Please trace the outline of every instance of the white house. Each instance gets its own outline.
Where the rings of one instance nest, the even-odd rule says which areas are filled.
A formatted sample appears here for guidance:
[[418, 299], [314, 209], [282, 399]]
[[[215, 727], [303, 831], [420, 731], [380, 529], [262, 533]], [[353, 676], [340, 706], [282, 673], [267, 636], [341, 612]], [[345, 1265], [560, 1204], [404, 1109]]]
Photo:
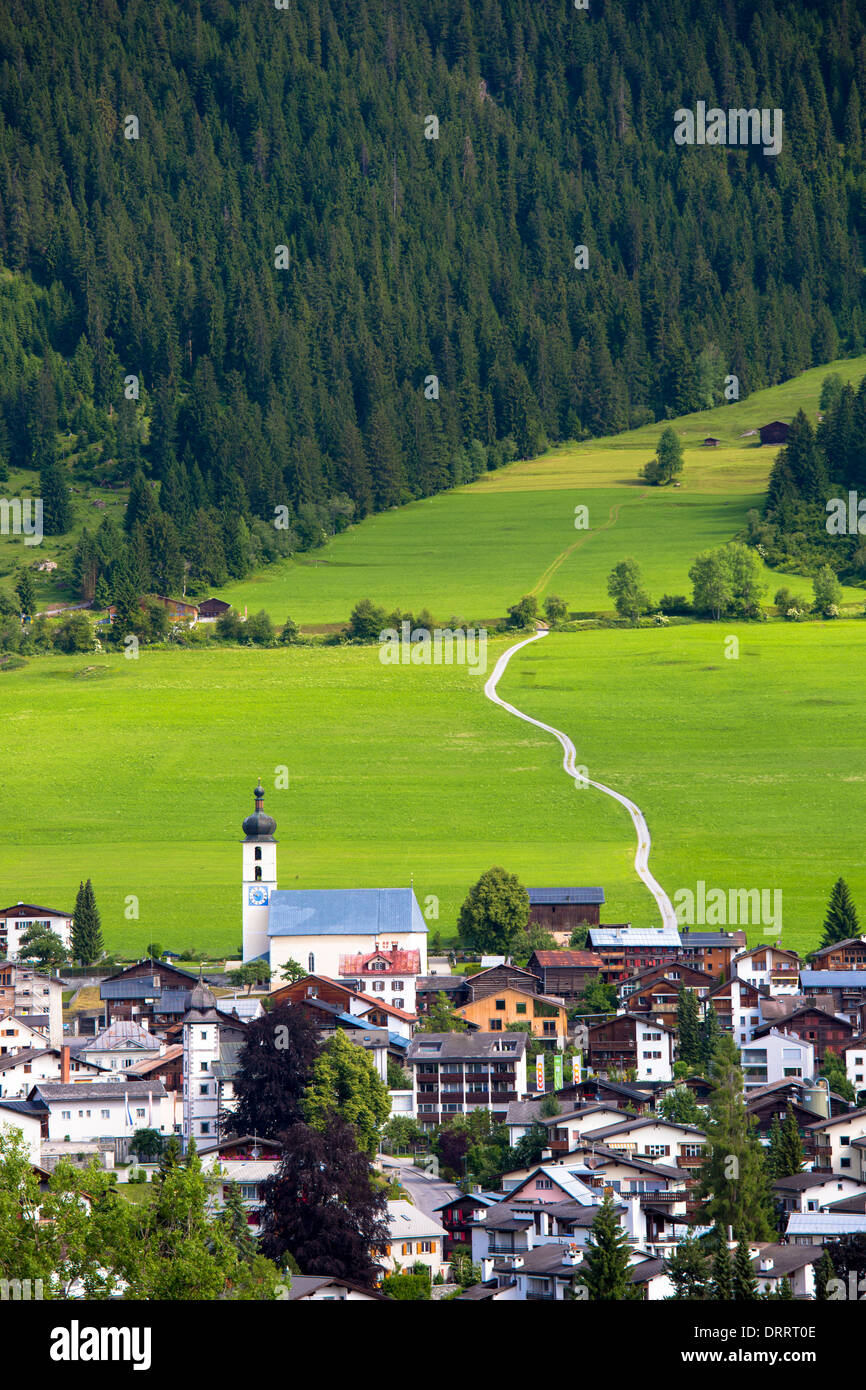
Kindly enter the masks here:
[[416, 1014], [416, 980], [420, 972], [421, 955], [419, 950], [401, 950], [380, 948], [364, 953], [345, 953], [339, 957], [339, 979], [351, 988], [411, 1015]]
[[823, 1252], [822, 1244], [798, 1243], [792, 1244], [764, 1244], [750, 1248], [753, 1269], [759, 1293], [776, 1292], [786, 1278], [796, 1299], [815, 1299], [815, 1266], [821, 1259]]
[[[60, 1049], [43, 1047], [23, 1050], [0, 1058], [0, 1098], [24, 1098], [38, 1081], [61, 1081], [64, 1077], [63, 1055]], [[76, 1058], [69, 1060], [66, 1080], [97, 1081], [108, 1077], [94, 1064]]]
[[[0, 960], [0, 1015], [11, 1013], [17, 1017], [31, 1022], [34, 1017], [47, 1016], [48, 1022], [47, 1028], [50, 1044], [58, 1048], [63, 1040], [62, 1000], [63, 986], [62, 980], [37, 972], [31, 964]], [[44, 1024], [38, 1023], [37, 1027], [44, 1028]]]
[[702, 1159], [706, 1143], [706, 1134], [698, 1127], [651, 1116], [647, 1117], [625, 1117], [612, 1125], [584, 1131], [584, 1139], [600, 1143], [610, 1150], [628, 1157], [643, 1158], [653, 1162], [660, 1160], [664, 1163], [675, 1166], [694, 1166]]
[[0, 956], [5, 956], [10, 960], [18, 960], [21, 936], [32, 927], [41, 926], [53, 931], [61, 940], [67, 949], [71, 946], [72, 916], [64, 911], [42, 907], [28, 903], [20, 902], [0, 911]]
[[841, 1046], [840, 1051], [845, 1060], [847, 1077], [856, 1092], [866, 1089], [866, 1033], [862, 1033]]
[[0, 1100], [0, 1135], [8, 1137], [15, 1131], [22, 1135], [29, 1150], [31, 1160], [38, 1165], [41, 1157], [41, 1117], [29, 1105], [27, 1101], [17, 1100]]
[[26, 1049], [40, 1049], [48, 1046], [48, 1037], [46, 1032], [36, 1028], [26, 1021], [13, 1015], [6, 1015], [0, 1019], [0, 1056], [13, 1054]]
[[784, 1080], [794, 1078], [799, 1080], [811, 1078], [816, 1074], [814, 1045], [798, 1036], [774, 1029], [742, 1046], [741, 1051], [744, 1090], [747, 1094], [751, 1091]]
[[638, 1082], [647, 1080], [660, 1081], [669, 1081], [673, 1079], [674, 1050], [676, 1039], [676, 1031], [662, 1024], [636, 1017], [636, 1069]]
[[866, 1185], [855, 1179], [832, 1174], [805, 1171], [772, 1181], [772, 1188], [785, 1213], [798, 1212], [802, 1213], [819, 1211], [859, 1194], [866, 1194]]
[[232, 1183], [237, 1183], [247, 1216], [247, 1222], [251, 1235], [258, 1236], [261, 1232], [259, 1213], [262, 1201], [261, 1186], [266, 1179], [275, 1176], [280, 1166], [280, 1158], [275, 1156], [255, 1159], [237, 1159], [216, 1165], [212, 1172], [215, 1180], [214, 1205], [219, 1209], [225, 1208]]
[[[278, 890], [277, 881], [276, 821], [263, 810], [264, 790], [260, 783], [254, 790], [255, 810], [243, 821], [242, 868], [243, 956], [245, 962], [262, 956], [270, 959], [272, 982], [282, 983], [282, 966], [295, 959], [307, 972], [339, 980], [341, 962], [378, 953], [408, 953], [419, 968], [399, 969], [392, 978], [402, 983], [404, 995], [409, 978], [427, 972], [427, 926], [411, 888], [377, 888], [346, 890]], [[395, 992], [382, 991], [390, 1003]]]
[[856, 1141], [866, 1139], [866, 1108], [845, 1113], [807, 1125], [805, 1130], [807, 1141], [811, 1140], [816, 1156], [816, 1166], [859, 1179], [864, 1175], [864, 1160], [866, 1149], [857, 1146]]
[[774, 996], [782, 994], [796, 994], [799, 989], [799, 974], [802, 963], [796, 952], [786, 951], [771, 943], [738, 953], [732, 960], [732, 974], [758, 987], [768, 989]]
[[167, 1135], [174, 1132], [172, 1105], [161, 1081], [106, 1080], [97, 1082], [57, 1083], [41, 1082], [34, 1086], [27, 1099], [36, 1102], [47, 1115], [49, 1140], [129, 1138], [140, 1128], [154, 1128]]
[[443, 1270], [444, 1241], [447, 1234], [444, 1227], [408, 1201], [400, 1199], [387, 1201], [387, 1220], [389, 1228], [389, 1243], [385, 1250], [379, 1254], [379, 1263], [390, 1273], [395, 1272], [398, 1264], [404, 1272], [411, 1272], [411, 1266], [419, 1262], [427, 1266], [433, 1279]]

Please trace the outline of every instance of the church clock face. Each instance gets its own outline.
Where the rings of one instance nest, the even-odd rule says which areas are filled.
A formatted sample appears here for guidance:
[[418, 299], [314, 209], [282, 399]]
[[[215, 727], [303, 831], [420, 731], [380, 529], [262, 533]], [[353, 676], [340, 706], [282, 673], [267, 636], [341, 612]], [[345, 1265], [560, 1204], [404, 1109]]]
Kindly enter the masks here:
[[268, 904], [268, 890], [267, 886], [260, 884], [254, 884], [249, 887], [248, 894], [248, 904], [251, 906], [263, 906]]

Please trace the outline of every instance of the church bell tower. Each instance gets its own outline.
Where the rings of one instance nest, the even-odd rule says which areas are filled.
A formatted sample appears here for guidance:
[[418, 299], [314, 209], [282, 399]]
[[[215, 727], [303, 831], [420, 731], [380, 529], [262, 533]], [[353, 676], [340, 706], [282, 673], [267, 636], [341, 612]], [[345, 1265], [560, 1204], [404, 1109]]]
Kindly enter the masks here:
[[275, 820], [263, 811], [264, 789], [260, 781], [254, 791], [255, 811], [243, 821], [244, 840], [242, 845], [243, 863], [242, 917], [243, 923], [243, 958], [245, 962], [267, 953], [269, 948], [268, 928], [271, 893], [277, 888]]

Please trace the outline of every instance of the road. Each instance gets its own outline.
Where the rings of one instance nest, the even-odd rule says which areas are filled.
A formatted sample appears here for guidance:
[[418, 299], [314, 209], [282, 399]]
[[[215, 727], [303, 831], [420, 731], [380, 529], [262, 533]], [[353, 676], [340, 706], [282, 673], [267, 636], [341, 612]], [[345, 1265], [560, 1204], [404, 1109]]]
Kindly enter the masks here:
[[407, 1160], [380, 1155], [385, 1174], [399, 1172], [400, 1181], [409, 1193], [414, 1203], [424, 1214], [441, 1223], [441, 1218], [436, 1212], [436, 1208], [460, 1195], [457, 1187], [430, 1175]]
[[499, 697], [496, 688], [512, 656], [522, 648], [547, 636], [548, 628], [542, 628], [534, 635], [517, 643], [501, 655], [484, 688], [486, 697], [516, 717], [554, 735], [564, 750], [563, 769], [576, 783], [592, 787], [617, 801], [627, 809], [634, 825], [637, 838], [637, 847], [634, 864], [638, 876], [655, 899], [665, 927], [678, 928], [676, 913], [668, 896], [649, 870], [651, 838], [645, 817], [639, 807], [627, 797], [602, 783], [582, 776], [575, 766], [577, 756], [575, 746], [566, 734], [552, 726], [529, 716]]

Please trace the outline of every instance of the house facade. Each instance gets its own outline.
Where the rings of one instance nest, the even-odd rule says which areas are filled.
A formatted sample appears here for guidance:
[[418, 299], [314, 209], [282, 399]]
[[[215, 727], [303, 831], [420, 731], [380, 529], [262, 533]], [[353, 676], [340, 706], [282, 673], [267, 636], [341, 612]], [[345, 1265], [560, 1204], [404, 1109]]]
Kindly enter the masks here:
[[71, 947], [72, 915], [65, 911], [35, 905], [30, 903], [19, 902], [0, 911], [0, 956], [4, 956], [13, 961], [19, 957], [21, 937], [31, 928], [42, 927], [55, 933], [67, 949]]
[[471, 1112], [478, 1108], [489, 1109], [496, 1119], [504, 1120], [510, 1102], [523, 1099], [527, 1089], [526, 1058], [527, 1033], [479, 1033], [416, 1034], [408, 1048], [406, 1066], [412, 1073], [416, 1117], [422, 1127], [436, 1126], [452, 1115]]
[[623, 1013], [588, 1028], [588, 1061], [594, 1072], [635, 1071], [637, 1080], [670, 1081], [673, 1075], [675, 1033], [669, 1026], [634, 1015]]

